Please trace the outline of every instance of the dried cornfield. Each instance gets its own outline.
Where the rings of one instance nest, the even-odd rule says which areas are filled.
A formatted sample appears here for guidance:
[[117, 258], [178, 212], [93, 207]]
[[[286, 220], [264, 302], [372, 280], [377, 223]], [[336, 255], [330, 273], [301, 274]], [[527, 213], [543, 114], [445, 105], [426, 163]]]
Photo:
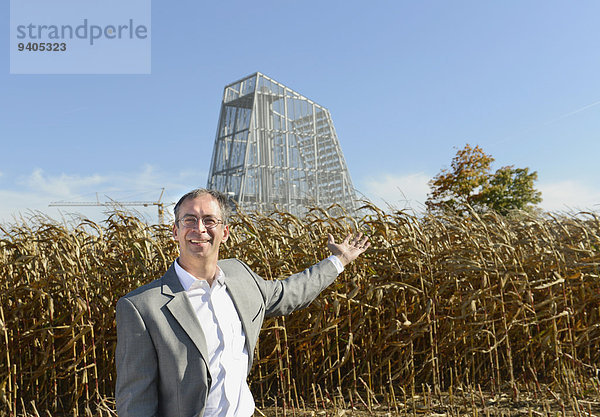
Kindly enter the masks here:
[[[469, 217], [414, 217], [402, 212], [386, 213], [368, 204], [361, 219], [330, 216], [331, 211], [314, 209], [302, 220], [285, 213], [238, 215], [222, 256], [241, 258], [265, 278], [280, 279], [327, 256], [325, 242], [328, 231], [339, 237], [359, 228], [370, 236], [373, 246], [309, 307], [286, 318], [269, 319], [265, 324], [251, 380], [258, 407], [276, 404], [299, 410], [311, 402], [315, 408], [328, 403], [348, 405], [361, 404], [371, 411], [378, 403], [400, 412], [407, 397], [455, 395], [471, 388], [518, 397], [521, 392], [558, 395], [578, 413], [579, 402], [568, 400], [600, 395], [600, 216], [593, 214], [500, 217], [493, 214]], [[85, 220], [65, 226], [39, 215], [18, 224], [0, 226], [0, 415], [35, 414], [110, 415], [114, 404], [115, 302], [124, 293], [163, 274], [178, 253], [167, 226], [146, 225], [130, 214], [115, 212], [101, 225]]]

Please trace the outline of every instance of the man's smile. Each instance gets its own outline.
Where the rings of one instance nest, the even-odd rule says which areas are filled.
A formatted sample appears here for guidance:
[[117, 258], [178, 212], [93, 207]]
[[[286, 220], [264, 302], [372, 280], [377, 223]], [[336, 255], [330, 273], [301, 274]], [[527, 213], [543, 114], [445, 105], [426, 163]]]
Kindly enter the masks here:
[[189, 239], [190, 243], [195, 244], [209, 243], [212, 240], [208, 239]]

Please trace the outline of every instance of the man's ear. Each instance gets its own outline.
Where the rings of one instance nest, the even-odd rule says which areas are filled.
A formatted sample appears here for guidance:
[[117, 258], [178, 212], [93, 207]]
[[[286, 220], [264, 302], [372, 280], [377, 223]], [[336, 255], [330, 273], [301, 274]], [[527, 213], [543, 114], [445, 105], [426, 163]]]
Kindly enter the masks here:
[[229, 225], [225, 225], [224, 228], [223, 233], [223, 237], [222, 242], [226, 242], [229, 236]]
[[174, 240], [175, 239], [177, 239], [178, 229], [176, 224], [174, 222], [172, 232]]

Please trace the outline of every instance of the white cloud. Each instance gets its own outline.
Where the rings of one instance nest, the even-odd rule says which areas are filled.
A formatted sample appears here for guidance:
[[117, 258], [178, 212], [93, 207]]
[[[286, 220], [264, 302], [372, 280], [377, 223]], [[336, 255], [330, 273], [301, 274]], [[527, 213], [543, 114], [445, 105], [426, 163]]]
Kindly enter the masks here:
[[[157, 201], [161, 193], [161, 188], [166, 189], [160, 201], [164, 204], [167, 221], [173, 202], [190, 189], [205, 185], [207, 176], [206, 172], [189, 170], [180, 172], [167, 172], [150, 165], [146, 165], [128, 172], [116, 172], [88, 175], [65, 174], [51, 175], [40, 169], [35, 169], [29, 175], [14, 179], [8, 174], [3, 177], [3, 182], [0, 186], [0, 223], [9, 222], [34, 212], [41, 212], [59, 221], [71, 213], [77, 213], [97, 221], [105, 219], [106, 207], [90, 206], [92, 207], [74, 206], [49, 207], [50, 202], [94, 202], [97, 198], [101, 201]], [[147, 207], [127, 206], [150, 221], [157, 221], [157, 207], [151, 205]]]
[[537, 188], [541, 191], [543, 200], [540, 206], [547, 211], [555, 211], [564, 212], [586, 210], [600, 211], [600, 189], [598, 186], [594, 187], [585, 183], [573, 180], [564, 180], [559, 182], [539, 184]]
[[87, 187], [92, 187], [97, 186], [105, 182], [107, 178], [104, 178], [99, 175], [95, 175], [84, 177], [62, 174], [55, 177], [48, 176], [40, 169], [36, 169], [27, 177], [19, 181], [30, 189], [44, 194], [53, 195], [60, 197], [68, 197], [79, 192], [83, 189], [90, 189]]
[[431, 177], [423, 173], [417, 173], [401, 175], [389, 173], [376, 178], [374, 177], [369, 177], [363, 180], [361, 189], [366, 197], [378, 206], [385, 209], [390, 206], [396, 209], [411, 209], [417, 212], [422, 212], [425, 206], [424, 205], [430, 190], [428, 184]]

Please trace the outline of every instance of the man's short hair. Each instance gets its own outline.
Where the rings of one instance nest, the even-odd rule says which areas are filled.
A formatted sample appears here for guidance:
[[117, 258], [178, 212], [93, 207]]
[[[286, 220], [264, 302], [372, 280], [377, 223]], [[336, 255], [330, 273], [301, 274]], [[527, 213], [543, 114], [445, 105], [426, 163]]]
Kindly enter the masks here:
[[179, 212], [181, 204], [185, 201], [189, 199], [194, 199], [203, 195], [207, 194], [213, 197], [217, 202], [220, 208], [221, 213], [224, 224], [228, 224], [229, 218], [231, 214], [231, 208], [230, 204], [229, 199], [225, 194], [219, 191], [215, 190], [211, 190], [203, 188], [197, 188], [183, 195], [176, 204], [174, 208], [174, 214], [176, 224], [179, 219]]

